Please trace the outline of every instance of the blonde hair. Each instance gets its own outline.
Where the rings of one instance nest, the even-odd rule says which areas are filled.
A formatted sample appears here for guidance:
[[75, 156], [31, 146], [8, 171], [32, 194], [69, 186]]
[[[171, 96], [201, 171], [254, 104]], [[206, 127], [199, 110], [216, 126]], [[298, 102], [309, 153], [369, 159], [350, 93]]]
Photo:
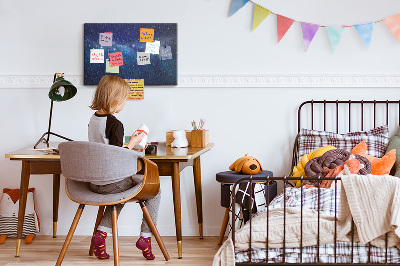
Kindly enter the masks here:
[[111, 75], [104, 75], [101, 79], [94, 93], [92, 104], [90, 106], [91, 109], [96, 110], [101, 110], [109, 114], [115, 113], [116, 109], [121, 101], [127, 98], [130, 91], [130, 87], [125, 80], [117, 76]]

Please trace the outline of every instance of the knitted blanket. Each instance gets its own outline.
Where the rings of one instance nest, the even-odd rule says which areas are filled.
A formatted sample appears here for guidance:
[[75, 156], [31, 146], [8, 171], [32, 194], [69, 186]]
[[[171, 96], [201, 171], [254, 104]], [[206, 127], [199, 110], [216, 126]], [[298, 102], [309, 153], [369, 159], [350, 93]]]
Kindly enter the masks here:
[[388, 247], [395, 246], [400, 249], [400, 178], [387, 175], [378, 176], [376, 175], [368, 175], [364, 176], [358, 175], [349, 175], [347, 176], [342, 176], [342, 186], [339, 210], [340, 233], [342, 238], [346, 233], [348, 238], [351, 230], [351, 219], [353, 219], [356, 226], [355, 231], [355, 240], [364, 243], [371, 242], [372, 245], [385, 248], [385, 234], [388, 233]]
[[[385, 234], [388, 233], [388, 247], [395, 246], [400, 249], [400, 179], [389, 175], [381, 176], [366, 175], [368, 176], [351, 175], [342, 177], [341, 199], [339, 207], [337, 241], [351, 241], [351, 222], [354, 218], [356, 229], [354, 234], [355, 240], [365, 244], [371, 240], [371, 244], [380, 247], [385, 247]], [[288, 208], [286, 210], [285, 239], [285, 247], [300, 247], [300, 208]], [[274, 209], [269, 211], [269, 227], [268, 240], [270, 248], [283, 248], [283, 221], [284, 213], [283, 209]], [[317, 245], [318, 219], [318, 214], [315, 210], [303, 209], [303, 229], [302, 240], [303, 246]], [[265, 248], [267, 233], [267, 212], [262, 212], [252, 219], [252, 248]], [[334, 242], [334, 233], [335, 223], [333, 217], [320, 214], [320, 245]], [[234, 250], [232, 241], [228, 239], [214, 257], [213, 265], [234, 265]], [[249, 233], [250, 224], [248, 223], [235, 233], [235, 244], [237, 250], [245, 250], [249, 248]]]

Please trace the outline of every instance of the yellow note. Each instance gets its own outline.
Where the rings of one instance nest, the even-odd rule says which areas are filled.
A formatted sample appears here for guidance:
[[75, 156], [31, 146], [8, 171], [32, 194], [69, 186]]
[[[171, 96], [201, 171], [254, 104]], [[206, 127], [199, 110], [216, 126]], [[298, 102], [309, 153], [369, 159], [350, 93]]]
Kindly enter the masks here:
[[150, 28], [140, 28], [140, 42], [153, 42], [154, 40], [154, 29]]
[[125, 79], [125, 80], [129, 85], [131, 89], [129, 95], [128, 99], [140, 100], [144, 99], [144, 79]]

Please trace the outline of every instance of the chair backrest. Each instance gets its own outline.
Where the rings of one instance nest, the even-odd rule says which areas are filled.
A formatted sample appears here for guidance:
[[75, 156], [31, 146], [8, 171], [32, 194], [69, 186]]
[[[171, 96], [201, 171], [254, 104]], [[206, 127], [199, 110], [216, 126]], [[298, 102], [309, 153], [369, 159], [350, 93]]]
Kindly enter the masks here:
[[137, 170], [137, 159], [142, 156], [142, 154], [131, 150], [115, 146], [93, 142], [81, 141], [61, 142], [58, 147], [60, 155], [62, 173], [66, 178], [78, 181], [89, 182], [110, 181], [110, 182], [136, 174]]

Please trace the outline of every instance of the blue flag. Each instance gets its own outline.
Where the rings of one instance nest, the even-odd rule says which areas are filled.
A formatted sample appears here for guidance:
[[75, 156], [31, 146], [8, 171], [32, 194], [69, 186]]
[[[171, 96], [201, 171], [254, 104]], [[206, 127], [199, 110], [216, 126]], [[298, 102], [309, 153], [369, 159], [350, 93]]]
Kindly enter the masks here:
[[232, 16], [234, 14], [240, 9], [248, 2], [251, 0], [233, 0], [230, 12], [230, 16]]
[[362, 40], [367, 48], [369, 48], [371, 40], [373, 29], [375, 22], [371, 22], [367, 23], [358, 25], [354, 25]]

